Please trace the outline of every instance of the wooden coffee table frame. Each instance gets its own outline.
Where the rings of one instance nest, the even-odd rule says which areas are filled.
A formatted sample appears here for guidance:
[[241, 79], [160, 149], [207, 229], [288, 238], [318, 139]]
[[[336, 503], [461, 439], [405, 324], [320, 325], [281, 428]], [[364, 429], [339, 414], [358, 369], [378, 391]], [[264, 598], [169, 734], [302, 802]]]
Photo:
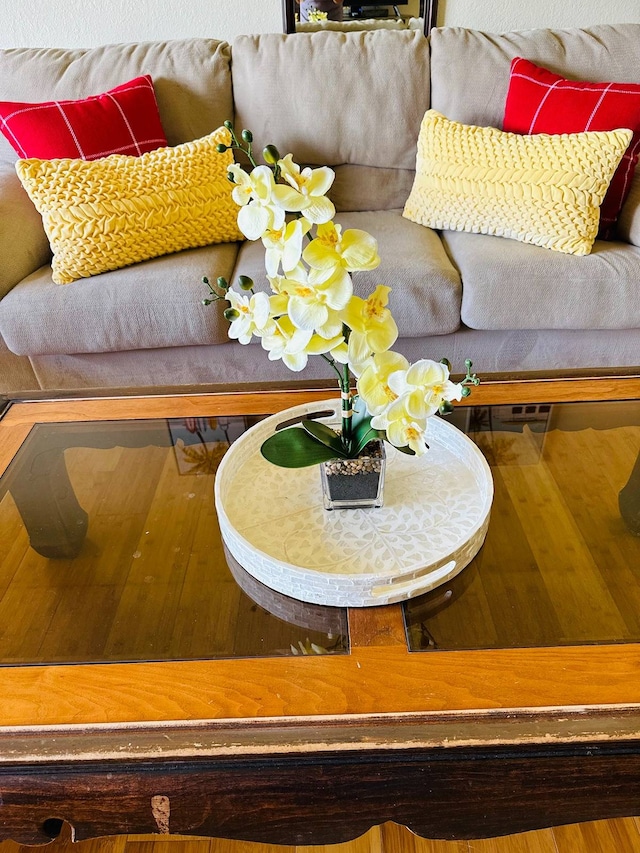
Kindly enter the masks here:
[[[125, 833], [166, 832], [287, 844], [327, 844], [351, 839], [389, 819], [431, 838], [477, 838], [587, 820], [640, 814], [640, 644], [418, 653], [408, 652], [400, 605], [349, 611], [351, 654], [334, 656], [90, 665], [0, 667], [0, 838], [35, 844], [50, 839], [67, 820], [77, 839]], [[13, 403], [0, 422], [0, 473], [5, 469], [34, 423], [264, 413], [333, 396], [332, 392], [298, 389], [294, 391]], [[486, 382], [474, 391], [476, 405], [619, 399], [640, 400], [640, 376]]]

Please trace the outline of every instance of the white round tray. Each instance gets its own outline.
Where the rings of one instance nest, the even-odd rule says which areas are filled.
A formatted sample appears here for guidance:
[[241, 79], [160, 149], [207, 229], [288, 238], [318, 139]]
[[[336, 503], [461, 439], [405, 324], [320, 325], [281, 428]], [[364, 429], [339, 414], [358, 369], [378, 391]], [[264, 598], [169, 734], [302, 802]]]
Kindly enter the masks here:
[[215, 484], [215, 501], [223, 540], [233, 556], [247, 572], [272, 589], [303, 601], [334, 606], [370, 606], [397, 602], [423, 594], [458, 574], [478, 552], [485, 538], [493, 495], [493, 484], [489, 466], [476, 445], [454, 426], [439, 417], [430, 418], [426, 441], [431, 449], [421, 457], [406, 456], [385, 443], [387, 458], [383, 508], [325, 511], [322, 499], [319, 465], [298, 469], [284, 469], [267, 462], [260, 453], [261, 445], [281, 423], [303, 418], [320, 411], [332, 413], [320, 419], [332, 426], [340, 425], [340, 400], [296, 406], [260, 421], [232, 444], [219, 466]]

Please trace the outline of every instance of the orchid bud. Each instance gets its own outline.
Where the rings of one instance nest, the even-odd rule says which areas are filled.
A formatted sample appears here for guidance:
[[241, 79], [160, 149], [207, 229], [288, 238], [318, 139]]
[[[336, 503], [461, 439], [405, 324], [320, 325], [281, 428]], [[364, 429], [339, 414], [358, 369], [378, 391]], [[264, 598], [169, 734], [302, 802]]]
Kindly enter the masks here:
[[454, 411], [454, 407], [450, 401], [443, 401], [439, 407], [439, 411], [441, 415], [447, 415]]
[[218, 143], [216, 146], [216, 151], [219, 153], [225, 153], [228, 149], [230, 147], [223, 143]]
[[242, 139], [245, 143], [250, 144], [253, 142], [253, 135], [251, 131], [246, 129], [244, 129], [241, 135]]
[[240, 275], [238, 279], [238, 284], [241, 289], [245, 291], [250, 291], [254, 285], [254, 281], [249, 277], [244, 275]]
[[229, 284], [227, 280], [223, 277], [218, 277], [216, 283], [219, 289], [224, 290], [228, 290], [229, 286]]
[[263, 157], [266, 163], [270, 165], [276, 165], [280, 157], [278, 149], [273, 145], [267, 145], [263, 150]]
[[224, 311], [224, 316], [227, 321], [232, 322], [239, 318], [240, 314], [238, 310], [234, 308], [230, 307]]
[[231, 121], [229, 120], [225, 120], [223, 124], [223, 125], [227, 130], [232, 131], [233, 129], [233, 125]]

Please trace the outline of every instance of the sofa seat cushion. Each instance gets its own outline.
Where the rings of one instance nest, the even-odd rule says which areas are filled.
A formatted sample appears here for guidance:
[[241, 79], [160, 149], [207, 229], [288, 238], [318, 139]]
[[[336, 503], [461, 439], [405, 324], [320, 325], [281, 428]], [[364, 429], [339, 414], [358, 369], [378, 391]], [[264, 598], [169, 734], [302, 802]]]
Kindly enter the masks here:
[[[214, 346], [179, 347], [111, 353], [35, 356], [30, 359], [40, 387], [55, 392], [63, 391], [95, 393], [95, 389], [113, 389], [116, 394], [123, 389], [137, 389], [157, 394], [159, 390], [187, 386], [191, 389], [200, 385], [202, 391], [222, 390], [243, 384], [248, 388], [262, 387], [269, 382], [306, 383], [318, 379], [335, 386], [332, 371], [321, 358], [310, 358], [304, 373], [295, 377], [280, 360], [270, 362], [259, 345], [242, 346], [236, 341]], [[474, 369], [483, 377], [495, 372], [568, 370], [589, 367], [637, 367], [640, 345], [640, 330], [609, 331], [605, 330], [567, 331], [550, 330], [506, 331], [477, 331], [463, 327], [453, 334], [397, 340], [393, 350], [403, 353], [411, 363], [425, 357], [449, 359], [458, 375], [465, 358], [472, 358]], [[0, 377], [5, 363], [0, 345]]]
[[203, 274], [214, 280], [219, 274], [230, 278], [239, 244], [231, 243], [190, 250], [141, 263], [133, 267], [106, 273], [62, 287], [53, 283], [50, 266], [42, 267], [13, 288], [0, 303], [0, 331], [11, 351], [21, 355], [48, 355], [66, 353], [93, 353], [226, 342], [228, 325], [222, 316], [222, 304], [206, 307], [201, 304], [208, 292], [202, 281]]
[[[460, 323], [461, 287], [459, 275], [449, 260], [440, 239], [434, 231], [403, 219], [401, 210], [342, 213], [335, 221], [344, 228], [364, 229], [377, 239], [381, 264], [375, 270], [352, 273], [354, 292], [365, 299], [381, 283], [392, 287], [388, 304], [402, 336], [408, 338], [449, 333], [456, 330]], [[264, 247], [261, 241], [247, 242], [240, 249], [235, 275], [247, 275], [254, 280], [256, 290], [269, 291], [264, 262]]]
[[460, 232], [445, 232], [443, 238], [452, 259], [460, 271], [463, 283], [462, 320], [470, 328], [490, 330], [525, 329], [631, 329], [640, 327], [640, 300], [638, 296], [638, 270], [640, 266], [640, 249], [623, 243], [596, 241], [590, 255], [578, 258], [493, 236]]

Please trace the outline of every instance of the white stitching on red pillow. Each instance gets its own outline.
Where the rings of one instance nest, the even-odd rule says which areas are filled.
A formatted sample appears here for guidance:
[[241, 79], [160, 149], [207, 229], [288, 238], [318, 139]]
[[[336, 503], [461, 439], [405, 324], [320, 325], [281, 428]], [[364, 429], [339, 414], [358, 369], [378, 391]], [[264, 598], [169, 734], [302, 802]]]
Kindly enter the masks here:
[[93, 160], [116, 153], [135, 156], [168, 145], [159, 114], [152, 80], [149, 74], [135, 78], [104, 93], [78, 100], [64, 100], [41, 103], [0, 102], [0, 129], [21, 158], [55, 159], [64, 158]]
[[630, 187], [640, 151], [640, 84], [628, 83], [575, 81], [562, 77], [519, 56], [512, 61], [503, 125], [505, 131], [523, 134], [556, 133], [575, 133], [585, 131], [609, 131], [627, 127], [633, 131], [633, 138], [616, 171], [601, 207], [599, 236], [608, 239], [615, 237], [615, 224]]

